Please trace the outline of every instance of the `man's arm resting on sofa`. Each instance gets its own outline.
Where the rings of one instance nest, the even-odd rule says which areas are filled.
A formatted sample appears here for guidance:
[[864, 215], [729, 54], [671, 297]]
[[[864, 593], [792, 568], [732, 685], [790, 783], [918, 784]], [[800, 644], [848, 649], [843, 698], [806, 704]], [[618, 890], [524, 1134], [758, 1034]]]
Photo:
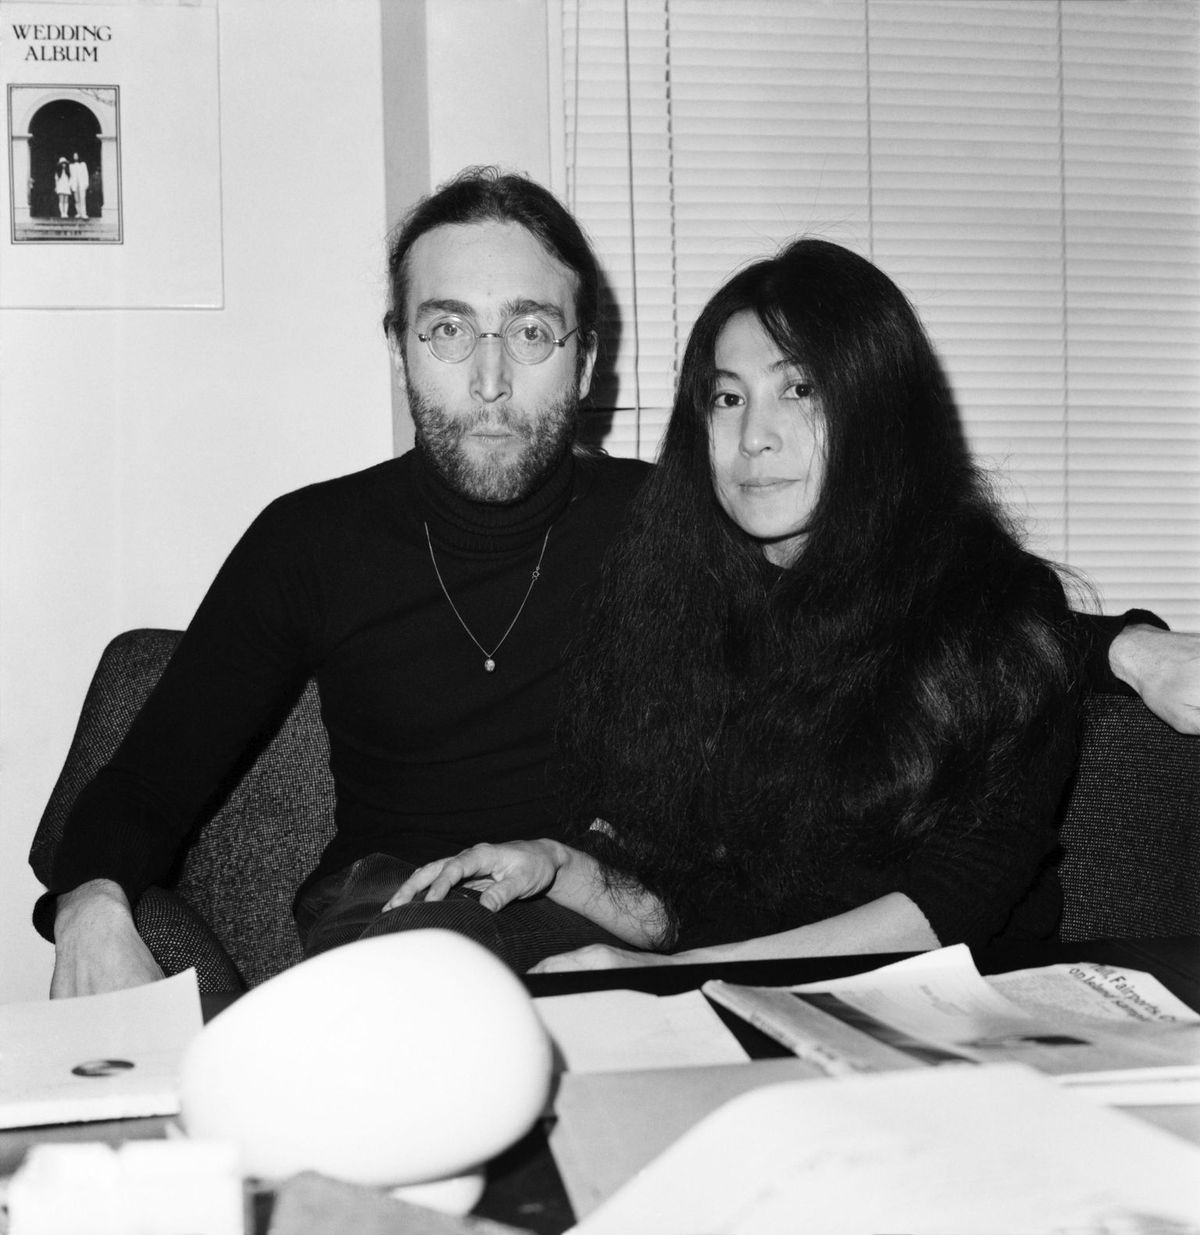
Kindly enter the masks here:
[[56, 956], [50, 991], [51, 998], [103, 993], [148, 983], [164, 977], [162, 971], [138, 934], [127, 897], [118, 884], [108, 879], [94, 879], [58, 896], [54, 927]]
[[1146, 624], [1133, 624], [1118, 633], [1109, 648], [1108, 659], [1114, 675], [1135, 689], [1152, 712], [1181, 733], [1200, 734], [1200, 634], [1170, 632]]

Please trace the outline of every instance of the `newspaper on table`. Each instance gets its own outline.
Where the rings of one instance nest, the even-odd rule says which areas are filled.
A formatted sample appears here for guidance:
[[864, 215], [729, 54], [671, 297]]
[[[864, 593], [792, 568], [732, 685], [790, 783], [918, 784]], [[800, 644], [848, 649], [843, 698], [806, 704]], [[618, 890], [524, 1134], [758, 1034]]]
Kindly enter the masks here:
[[1200, 1016], [1148, 973], [1091, 962], [1079, 962], [981, 977], [966, 946], [956, 945], [919, 955], [873, 971], [835, 980], [788, 987], [755, 987], [710, 980], [702, 989], [708, 997], [744, 1018], [831, 1077], [933, 1066], [1021, 1062], [1109, 1105], [1143, 1105], [1200, 1102]]

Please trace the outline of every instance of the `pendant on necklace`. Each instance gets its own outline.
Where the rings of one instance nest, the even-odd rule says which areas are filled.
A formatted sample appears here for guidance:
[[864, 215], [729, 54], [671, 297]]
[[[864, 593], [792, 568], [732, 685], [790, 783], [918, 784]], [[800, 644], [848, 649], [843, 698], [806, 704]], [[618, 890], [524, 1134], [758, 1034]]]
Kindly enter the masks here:
[[547, 527], [537, 561], [532, 571], [529, 584], [518, 608], [498, 642], [489, 654], [467, 624], [455, 604], [442, 577], [434, 550], [427, 521], [424, 527], [432, 567], [439, 586], [450, 608], [463, 630], [479, 651], [484, 653], [483, 667], [488, 674], [495, 672], [496, 663], [493, 655], [506, 641], [523, 613], [539, 577], [552, 525]]

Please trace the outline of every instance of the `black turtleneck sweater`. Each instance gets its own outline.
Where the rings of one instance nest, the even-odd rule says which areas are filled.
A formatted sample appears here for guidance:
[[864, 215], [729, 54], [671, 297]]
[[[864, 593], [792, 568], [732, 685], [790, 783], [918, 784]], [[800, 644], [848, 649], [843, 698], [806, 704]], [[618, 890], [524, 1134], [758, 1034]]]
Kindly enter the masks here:
[[[553, 737], [563, 659], [603, 555], [649, 467], [631, 460], [567, 458], [532, 497], [511, 506], [468, 502], [448, 489], [414, 452], [362, 472], [306, 488], [276, 500], [256, 519], [220, 570], [157, 687], [113, 758], [78, 798], [56, 857], [51, 891], [65, 891], [91, 878], [111, 877], [132, 897], [165, 876], [193, 820], [250, 741], [310, 676], [317, 678], [336, 788], [336, 833], [312, 877], [329, 873], [375, 851], [422, 863], [481, 841], [558, 834], [552, 779]], [[426, 540], [427, 522], [443, 580], [463, 620], [485, 648], [494, 648], [521, 605], [549, 527], [540, 577], [489, 672], [439, 586]]]

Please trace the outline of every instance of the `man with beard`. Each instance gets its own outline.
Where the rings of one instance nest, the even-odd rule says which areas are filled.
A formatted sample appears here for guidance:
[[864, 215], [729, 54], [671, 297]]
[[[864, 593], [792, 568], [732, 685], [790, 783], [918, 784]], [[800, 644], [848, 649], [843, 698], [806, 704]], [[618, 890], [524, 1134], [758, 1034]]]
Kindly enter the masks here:
[[379, 932], [440, 924], [472, 934], [520, 971], [553, 952], [609, 938], [582, 918], [545, 900], [522, 915], [493, 916], [469, 893], [447, 905], [411, 906], [382, 915], [379, 910], [416, 866], [485, 840], [533, 838], [554, 832], [553, 737], [561, 664], [603, 552], [647, 470], [643, 463], [582, 455], [573, 449], [578, 408], [589, 387], [595, 358], [599, 278], [594, 255], [574, 219], [549, 192], [527, 179], [473, 169], [418, 205], [397, 233], [390, 253], [391, 305], [384, 322], [395, 370], [406, 388], [416, 431], [415, 450], [360, 473], [305, 488], [275, 501], [257, 518], [220, 570], [155, 691], [112, 759], [78, 798], [57, 855], [50, 890], [39, 902], [34, 921], [57, 942], [52, 996], [92, 993], [153, 980], [162, 974], [135, 930], [129, 907], [146, 887], [164, 878], [193, 821], [230, 766], [304, 679], [318, 680], [336, 788], [336, 833], [295, 902], [307, 954]]
[[[336, 790], [336, 834], [295, 899], [298, 925], [308, 955], [370, 934], [435, 925], [467, 932], [521, 972], [545, 956], [613, 939], [590, 921], [545, 899], [514, 904], [492, 915], [473, 893], [381, 911], [413, 869], [480, 843], [561, 835], [555, 807], [553, 734], [562, 664], [603, 556], [648, 468], [634, 461], [591, 456], [573, 450], [578, 405], [589, 389], [596, 352], [600, 281], [595, 258], [575, 220], [549, 192], [524, 178], [472, 168], [417, 205], [396, 234], [390, 253], [391, 305], [384, 321], [395, 370], [406, 387], [417, 447], [400, 458], [281, 497], [256, 519], [223, 566], [154, 692], [111, 761], [79, 796], [57, 854], [49, 891], [35, 908], [35, 925], [57, 944], [52, 996], [95, 993], [154, 980], [162, 973], [136, 932], [129, 907], [146, 888], [165, 877], [196, 816], [253, 738], [310, 676], [318, 680]], [[1194, 644], [1161, 645], [1153, 629], [1114, 642], [1110, 657], [1156, 708], [1183, 707], [1175, 664], [1200, 663]]]

